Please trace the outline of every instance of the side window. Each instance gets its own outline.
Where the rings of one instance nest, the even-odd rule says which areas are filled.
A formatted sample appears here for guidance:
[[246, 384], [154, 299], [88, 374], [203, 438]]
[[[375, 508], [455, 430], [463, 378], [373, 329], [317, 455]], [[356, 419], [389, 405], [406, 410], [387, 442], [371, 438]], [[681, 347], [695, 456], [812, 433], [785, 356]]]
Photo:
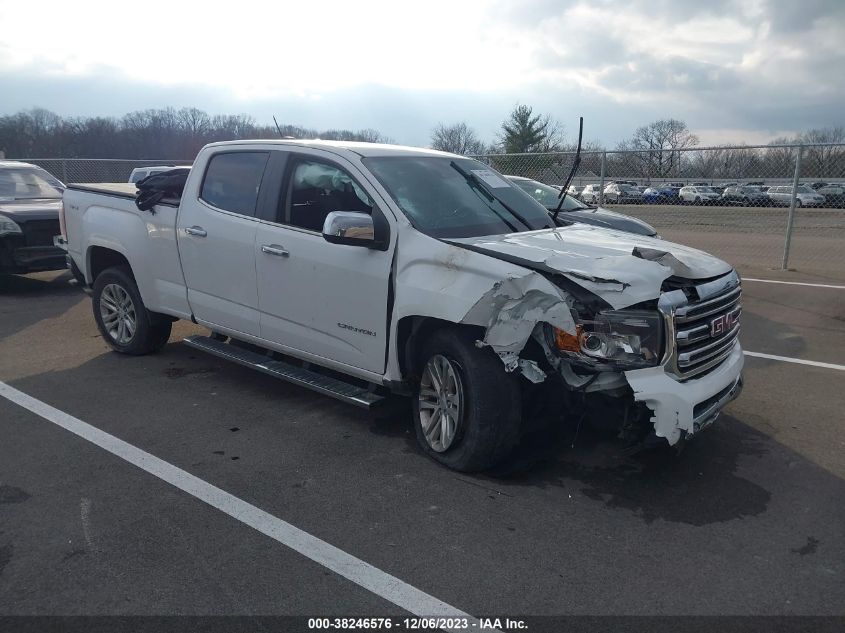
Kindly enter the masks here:
[[265, 167], [269, 156], [267, 152], [229, 152], [213, 155], [207, 168], [200, 195], [201, 199], [217, 208], [251, 217], [255, 215], [258, 193]]
[[289, 172], [290, 178], [286, 192], [286, 199], [281, 207], [279, 216], [282, 223], [321, 233], [325, 219], [331, 211], [351, 211], [372, 214], [373, 202], [360, 185], [344, 170], [331, 164], [312, 160], [302, 159], [297, 161]]

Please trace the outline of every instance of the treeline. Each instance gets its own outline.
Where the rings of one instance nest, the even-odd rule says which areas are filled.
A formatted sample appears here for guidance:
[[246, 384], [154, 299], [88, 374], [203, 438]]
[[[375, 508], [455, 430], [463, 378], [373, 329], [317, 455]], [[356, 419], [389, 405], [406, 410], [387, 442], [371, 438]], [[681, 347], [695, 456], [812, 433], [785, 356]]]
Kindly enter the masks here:
[[[658, 120], [637, 128], [630, 137], [617, 143], [615, 150], [604, 151], [598, 142], [584, 142], [580, 174], [599, 175], [603, 169], [608, 177], [725, 179], [741, 177], [788, 178], [794, 174], [797, 149], [788, 145], [803, 143], [802, 178], [845, 178], [845, 126], [835, 126], [808, 130], [794, 136], [775, 139], [764, 148], [731, 145], [716, 149], [697, 149], [701, 142], [684, 121], [671, 118]], [[486, 159], [500, 171], [550, 182], [560, 182], [571, 167], [575, 142], [565, 139], [563, 125], [547, 114], [537, 113], [529, 106], [518, 103], [502, 122], [500, 131], [493, 143], [486, 144], [467, 123], [438, 124], [431, 132], [431, 146], [436, 149], [464, 154], [493, 154]]]
[[[259, 125], [250, 115], [211, 115], [196, 108], [175, 108], [151, 109], [129, 113], [121, 117], [84, 117], [66, 118], [45, 109], [37, 108], [0, 117], [0, 149], [7, 158], [112, 158], [177, 160], [192, 159], [203, 145], [212, 142], [253, 138], [277, 138], [281, 135], [274, 125]], [[322, 131], [287, 124], [279, 126], [283, 137], [378, 142], [394, 142], [390, 139], [373, 129], [353, 130], [334, 129]]]

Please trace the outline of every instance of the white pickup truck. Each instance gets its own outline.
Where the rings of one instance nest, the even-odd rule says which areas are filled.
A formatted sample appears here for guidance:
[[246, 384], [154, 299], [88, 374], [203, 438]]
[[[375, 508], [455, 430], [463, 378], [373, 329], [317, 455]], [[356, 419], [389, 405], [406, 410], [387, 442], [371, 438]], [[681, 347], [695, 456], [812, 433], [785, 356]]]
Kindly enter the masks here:
[[145, 355], [166, 344], [174, 319], [189, 319], [210, 329], [210, 336], [191, 336], [183, 343], [364, 407], [375, 407], [391, 392], [410, 395], [417, 438], [424, 451], [452, 469], [482, 470], [504, 459], [519, 440], [524, 427], [551, 408], [553, 416], [612, 423], [628, 441], [675, 444], [708, 426], [741, 389], [743, 358], [739, 343], [740, 279], [730, 265], [703, 252], [657, 239], [555, 219], [534, 199], [479, 161], [431, 150], [365, 143], [265, 140], [216, 143], [201, 149], [181, 194], [142, 212], [131, 184], [71, 185], [64, 195], [62, 224], [70, 255], [92, 289], [94, 318], [106, 342], [117, 352]]

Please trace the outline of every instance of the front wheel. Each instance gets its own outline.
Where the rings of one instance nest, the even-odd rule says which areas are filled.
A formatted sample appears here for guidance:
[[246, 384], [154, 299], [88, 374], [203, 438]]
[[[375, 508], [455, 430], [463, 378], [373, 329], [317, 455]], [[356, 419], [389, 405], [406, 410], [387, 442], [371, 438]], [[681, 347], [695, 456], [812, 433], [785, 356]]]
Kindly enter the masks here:
[[158, 350], [166, 344], [170, 336], [172, 323], [167, 316], [147, 311], [130, 270], [126, 266], [108, 268], [97, 277], [93, 285], [92, 302], [95, 320], [102, 337], [115, 351], [132, 355], [144, 355]]
[[412, 401], [416, 437], [423, 451], [435, 460], [455, 470], [466, 472], [485, 470], [499, 463], [508, 456], [519, 439], [521, 416], [521, 400], [518, 376], [505, 372], [504, 365], [490, 348], [477, 348], [472, 333], [455, 329], [435, 331], [423, 344], [418, 363], [420, 379]]
[[795, 202], [795, 208], [801, 208], [802, 206], [802, 202], [800, 199], [796, 199]]

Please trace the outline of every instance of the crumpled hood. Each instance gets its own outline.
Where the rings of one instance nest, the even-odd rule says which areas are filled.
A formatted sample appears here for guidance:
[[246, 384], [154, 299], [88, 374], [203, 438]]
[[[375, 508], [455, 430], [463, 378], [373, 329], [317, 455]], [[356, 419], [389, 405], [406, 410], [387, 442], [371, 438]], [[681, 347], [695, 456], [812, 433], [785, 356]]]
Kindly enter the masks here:
[[61, 199], [36, 199], [32, 200], [12, 200], [8, 201], [0, 200], [0, 213], [18, 223], [25, 222], [32, 220], [45, 220], [58, 219], [62, 204]]
[[616, 309], [658, 298], [663, 280], [671, 276], [693, 279], [711, 278], [731, 272], [732, 267], [723, 261], [699, 250], [663, 240], [581, 224], [566, 227], [503, 235], [470, 238], [448, 239], [450, 243], [513, 262], [536, 270], [559, 273], [581, 286], [599, 296]]

